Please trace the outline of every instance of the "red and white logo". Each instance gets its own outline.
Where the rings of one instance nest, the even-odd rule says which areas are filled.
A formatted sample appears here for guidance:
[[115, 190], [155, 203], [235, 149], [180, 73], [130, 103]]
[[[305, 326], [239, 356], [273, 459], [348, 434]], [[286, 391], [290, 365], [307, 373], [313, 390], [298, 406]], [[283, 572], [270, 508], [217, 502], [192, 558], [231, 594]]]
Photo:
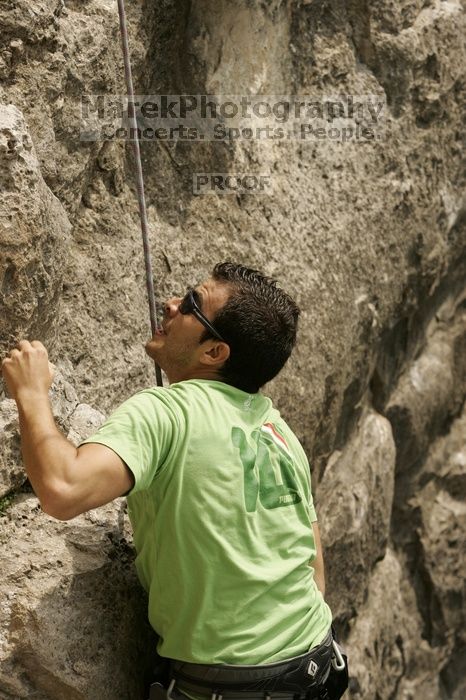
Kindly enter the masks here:
[[270, 436], [275, 444], [280, 448], [285, 451], [287, 455], [291, 456], [289, 448], [284, 438], [279, 434], [275, 428], [272, 423], [266, 423], [261, 426], [261, 431], [266, 434]]

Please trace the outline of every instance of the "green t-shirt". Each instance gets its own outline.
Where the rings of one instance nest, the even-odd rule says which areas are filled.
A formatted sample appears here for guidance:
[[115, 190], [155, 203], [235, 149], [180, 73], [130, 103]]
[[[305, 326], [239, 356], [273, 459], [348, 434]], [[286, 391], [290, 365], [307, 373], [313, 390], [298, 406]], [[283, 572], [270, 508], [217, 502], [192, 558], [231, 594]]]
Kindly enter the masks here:
[[331, 613], [313, 579], [313, 568], [309, 564], [316, 554], [311, 522], [316, 520], [310, 486], [309, 464], [299, 441], [274, 408], [270, 399], [258, 393], [251, 395], [222, 382], [196, 379], [173, 384], [168, 388], [152, 388], [140, 392], [121, 405], [88, 441], [107, 445], [121, 457], [135, 476], [135, 486], [127, 496], [129, 516], [133, 527], [137, 572], [149, 596], [149, 621], [160, 637], [158, 651], [162, 656], [199, 663], [255, 664], [272, 662], [297, 655], [322, 641], [331, 625]]

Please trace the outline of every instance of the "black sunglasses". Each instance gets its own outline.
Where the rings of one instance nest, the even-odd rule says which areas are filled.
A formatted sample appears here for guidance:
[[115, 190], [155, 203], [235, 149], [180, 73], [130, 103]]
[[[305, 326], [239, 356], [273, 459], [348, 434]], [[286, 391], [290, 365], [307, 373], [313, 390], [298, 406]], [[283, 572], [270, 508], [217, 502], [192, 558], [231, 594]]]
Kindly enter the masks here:
[[194, 289], [190, 288], [180, 303], [179, 307], [179, 311], [184, 315], [191, 313], [196, 317], [213, 336], [222, 341], [226, 342], [220, 334], [209, 321], [202, 312], [197, 301], [199, 299], [199, 295]]

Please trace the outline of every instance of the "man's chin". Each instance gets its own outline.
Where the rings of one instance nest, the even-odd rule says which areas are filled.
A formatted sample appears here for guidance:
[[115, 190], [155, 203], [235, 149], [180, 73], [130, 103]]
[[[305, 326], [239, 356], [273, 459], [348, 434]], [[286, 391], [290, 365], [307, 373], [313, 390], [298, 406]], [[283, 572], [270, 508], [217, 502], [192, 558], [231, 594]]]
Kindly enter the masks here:
[[158, 340], [159, 342], [159, 338], [151, 338], [145, 345], [145, 351], [148, 356], [159, 364], [160, 356], [160, 350]]

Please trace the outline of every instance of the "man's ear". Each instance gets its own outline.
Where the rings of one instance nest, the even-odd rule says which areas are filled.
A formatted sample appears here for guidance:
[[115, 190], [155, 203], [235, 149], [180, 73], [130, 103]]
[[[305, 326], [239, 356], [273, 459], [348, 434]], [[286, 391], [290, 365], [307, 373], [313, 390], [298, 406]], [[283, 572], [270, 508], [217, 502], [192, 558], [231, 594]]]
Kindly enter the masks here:
[[200, 360], [202, 364], [214, 367], [222, 366], [226, 362], [230, 355], [230, 348], [228, 344], [222, 341], [212, 340], [202, 354]]

